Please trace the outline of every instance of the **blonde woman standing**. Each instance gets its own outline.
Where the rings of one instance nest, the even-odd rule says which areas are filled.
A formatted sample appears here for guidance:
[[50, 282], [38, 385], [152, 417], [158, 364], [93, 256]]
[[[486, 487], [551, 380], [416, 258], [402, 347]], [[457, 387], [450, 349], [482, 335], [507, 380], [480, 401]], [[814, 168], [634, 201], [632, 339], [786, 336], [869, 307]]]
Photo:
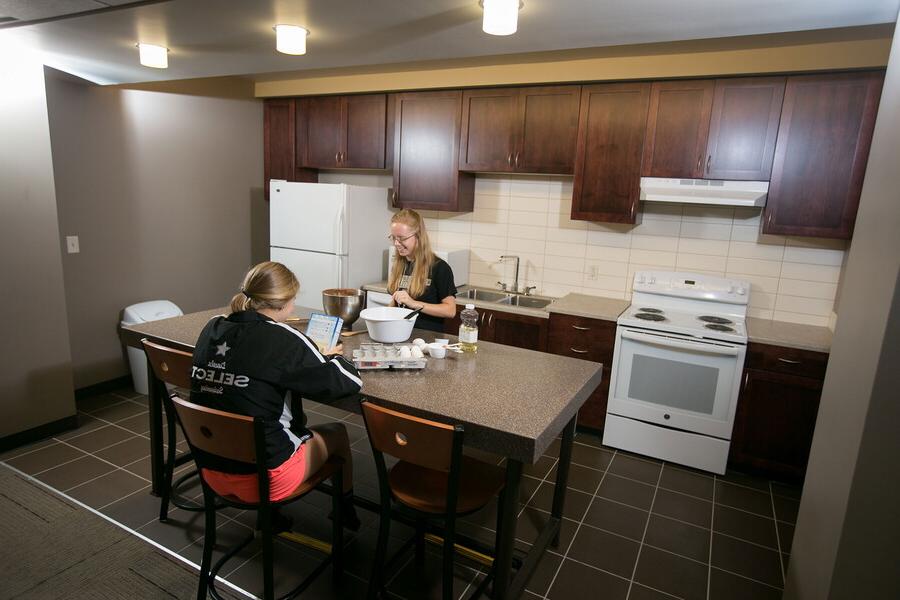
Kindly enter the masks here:
[[[340, 346], [322, 354], [313, 341], [284, 322], [292, 313], [299, 282], [291, 271], [280, 263], [266, 261], [255, 266], [245, 275], [240, 291], [231, 301], [231, 314], [212, 318], [204, 328], [196, 344], [193, 356], [191, 402], [212, 408], [264, 419], [271, 500], [278, 500], [288, 496], [334, 454], [344, 459], [345, 526], [359, 528], [352, 501], [352, 461], [347, 431], [343, 424], [329, 423], [307, 428], [302, 403], [303, 398], [326, 402], [359, 392], [362, 383], [356, 368], [342, 356]], [[259, 501], [255, 467], [207, 457], [203, 475], [209, 485], [219, 493], [233, 495], [247, 502]], [[275, 525], [280, 529], [290, 529], [290, 523], [286, 517], [278, 517]]]
[[453, 318], [456, 314], [455, 295], [457, 291], [450, 266], [433, 254], [423, 218], [415, 210], [403, 209], [391, 218], [389, 239], [396, 251], [390, 271], [388, 290], [392, 295], [393, 304], [413, 309], [423, 308], [416, 320], [416, 327], [429, 330], [443, 332], [444, 319]]

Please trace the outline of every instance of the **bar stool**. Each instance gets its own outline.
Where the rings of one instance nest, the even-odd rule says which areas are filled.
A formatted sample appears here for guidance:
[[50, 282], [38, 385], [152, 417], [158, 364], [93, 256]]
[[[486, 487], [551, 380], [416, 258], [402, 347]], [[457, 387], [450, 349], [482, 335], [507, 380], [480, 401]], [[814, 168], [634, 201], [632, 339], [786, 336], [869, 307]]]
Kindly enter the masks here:
[[[191, 460], [190, 452], [176, 457], [177, 429], [174, 406], [172, 402], [169, 387], [190, 390], [191, 384], [192, 354], [150, 342], [147, 338], [142, 341], [150, 365], [157, 379], [167, 388], [164, 393], [161, 389], [158, 397], [161, 397], [167, 423], [167, 452], [163, 467], [163, 481], [161, 490], [159, 520], [163, 522], [167, 521], [169, 503], [186, 511], [200, 512], [204, 510], [202, 505], [191, 504], [178, 500], [176, 492], [180, 486], [198, 475], [197, 469], [190, 470], [173, 482], [175, 467]], [[164, 355], [168, 358], [164, 368], [161, 359]], [[151, 380], [150, 385], [156, 384]]]
[[[424, 526], [430, 521], [443, 521], [442, 598], [449, 600], [453, 593], [453, 567], [456, 519], [483, 509], [504, 487], [504, 475], [501, 469], [462, 454], [464, 430], [460, 425], [453, 426], [412, 416], [376, 405], [371, 402], [362, 402], [363, 415], [375, 459], [379, 482], [381, 507], [379, 531], [368, 596], [373, 599], [383, 592], [386, 551], [392, 513], [392, 500], [412, 515], [417, 524], [415, 537], [402, 547], [391, 563], [415, 542], [417, 563], [424, 564]], [[479, 597], [493, 577], [493, 568], [475, 591], [473, 597]], [[388, 471], [385, 465], [384, 454], [399, 458], [398, 462]], [[500, 520], [498, 515], [498, 541]]]
[[[333, 568], [333, 576], [336, 583], [342, 575], [343, 524], [342, 519], [342, 458], [332, 457], [289, 496], [277, 501], [269, 500], [269, 479], [265, 461], [265, 433], [264, 420], [208, 408], [174, 397], [172, 401], [198, 468], [204, 496], [205, 523], [204, 542], [197, 599], [204, 600], [208, 593], [217, 600], [221, 598], [215, 587], [215, 579], [221, 568], [256, 537], [252, 534], [227, 552], [211, 567], [212, 553], [216, 543], [216, 514], [217, 502], [236, 508], [258, 511], [258, 526], [262, 541], [264, 590], [263, 599], [270, 600], [274, 598], [274, 579], [273, 568], [274, 556], [272, 520], [274, 508], [298, 501], [325, 481], [331, 479], [332, 515], [332, 538], [330, 547], [326, 542], [318, 542], [328, 553], [318, 566], [297, 586], [280, 598], [292, 598], [302, 593], [330, 563]], [[260, 502], [249, 503], [230, 495], [219, 494], [207, 484], [203, 470], [207, 457], [216, 457], [256, 466]]]

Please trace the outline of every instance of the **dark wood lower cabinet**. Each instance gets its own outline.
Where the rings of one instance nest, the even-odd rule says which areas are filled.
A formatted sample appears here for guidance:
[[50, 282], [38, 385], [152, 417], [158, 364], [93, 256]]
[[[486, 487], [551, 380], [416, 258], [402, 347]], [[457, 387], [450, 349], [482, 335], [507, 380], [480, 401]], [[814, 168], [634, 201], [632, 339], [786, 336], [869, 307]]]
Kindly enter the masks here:
[[778, 479], [801, 480], [804, 476], [815, 427], [827, 360], [827, 354], [752, 343], [748, 347], [747, 361], [738, 404], [732, 438], [729, 463], [732, 467]]
[[599, 431], [603, 430], [605, 421], [616, 329], [616, 322], [552, 313], [550, 317], [548, 347], [550, 353], [603, 363], [603, 372], [601, 384], [588, 399], [578, 413], [578, 425]]

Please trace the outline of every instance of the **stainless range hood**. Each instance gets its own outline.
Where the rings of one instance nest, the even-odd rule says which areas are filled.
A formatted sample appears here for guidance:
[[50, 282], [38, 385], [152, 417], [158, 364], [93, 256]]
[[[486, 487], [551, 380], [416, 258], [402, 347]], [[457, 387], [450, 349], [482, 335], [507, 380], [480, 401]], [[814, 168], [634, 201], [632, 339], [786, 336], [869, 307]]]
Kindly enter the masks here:
[[743, 207], [765, 207], [769, 183], [765, 181], [734, 181], [691, 179], [678, 179], [647, 177], [642, 177], [640, 199], [649, 202], [660, 202], [711, 205]]

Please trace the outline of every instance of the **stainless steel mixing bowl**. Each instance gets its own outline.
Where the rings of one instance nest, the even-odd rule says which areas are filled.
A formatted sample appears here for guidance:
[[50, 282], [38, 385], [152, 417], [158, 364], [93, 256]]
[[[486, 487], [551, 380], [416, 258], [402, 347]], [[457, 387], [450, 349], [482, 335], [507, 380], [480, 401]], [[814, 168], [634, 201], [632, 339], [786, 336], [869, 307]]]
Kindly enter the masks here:
[[361, 290], [352, 288], [337, 288], [323, 290], [323, 306], [326, 314], [333, 316], [337, 316], [343, 319], [343, 328], [348, 329], [357, 320], [362, 309], [365, 296], [365, 292]]

